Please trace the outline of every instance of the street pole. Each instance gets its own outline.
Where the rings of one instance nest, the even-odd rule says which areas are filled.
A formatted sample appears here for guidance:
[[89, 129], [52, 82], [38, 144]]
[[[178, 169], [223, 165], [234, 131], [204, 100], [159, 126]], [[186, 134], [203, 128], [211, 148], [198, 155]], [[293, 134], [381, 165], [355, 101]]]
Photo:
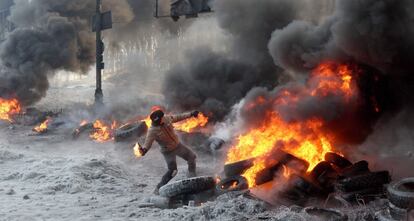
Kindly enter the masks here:
[[103, 100], [102, 81], [102, 54], [103, 50], [101, 47], [102, 43], [101, 34], [101, 23], [102, 25], [101, 16], [101, 0], [96, 0], [96, 17], [95, 21], [96, 39], [96, 81], [95, 100], [95, 104], [103, 104]]

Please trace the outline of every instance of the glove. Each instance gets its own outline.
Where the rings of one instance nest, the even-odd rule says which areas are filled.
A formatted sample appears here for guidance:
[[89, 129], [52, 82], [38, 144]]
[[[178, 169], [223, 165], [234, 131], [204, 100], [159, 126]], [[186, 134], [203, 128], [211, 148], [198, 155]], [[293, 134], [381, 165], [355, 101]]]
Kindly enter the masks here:
[[191, 115], [193, 117], [197, 118], [200, 112], [196, 110], [192, 112]]
[[145, 155], [148, 151], [148, 150], [140, 146], [139, 148], [139, 152], [140, 152], [142, 156], [146, 156]]

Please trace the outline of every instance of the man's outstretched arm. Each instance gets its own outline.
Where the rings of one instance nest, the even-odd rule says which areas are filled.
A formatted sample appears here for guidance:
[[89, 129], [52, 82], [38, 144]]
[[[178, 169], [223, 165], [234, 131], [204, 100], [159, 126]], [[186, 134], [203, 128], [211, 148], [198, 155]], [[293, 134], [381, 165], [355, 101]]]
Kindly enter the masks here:
[[172, 121], [172, 123], [174, 123], [187, 119], [191, 117], [198, 117], [199, 111], [192, 111], [194, 112], [180, 114], [176, 115], [172, 115], [170, 116]]

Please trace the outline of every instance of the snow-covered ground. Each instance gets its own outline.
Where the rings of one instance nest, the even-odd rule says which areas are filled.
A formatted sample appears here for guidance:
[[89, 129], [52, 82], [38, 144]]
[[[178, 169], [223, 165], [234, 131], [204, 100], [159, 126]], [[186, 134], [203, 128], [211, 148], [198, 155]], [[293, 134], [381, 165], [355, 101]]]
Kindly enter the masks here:
[[[137, 205], [146, 197], [151, 196], [153, 190], [165, 170], [164, 160], [155, 147], [145, 158], [135, 159], [131, 150], [128, 146], [116, 145], [111, 142], [103, 144], [99, 144], [92, 141], [72, 141], [64, 131], [49, 135], [39, 136], [28, 136], [31, 132], [29, 127], [20, 126], [10, 127], [3, 124], [1, 128], [0, 163], [1, 167], [0, 174], [0, 220], [107, 220], [150, 217], [163, 217], [167, 219], [175, 214], [168, 215], [156, 209], [139, 209]], [[212, 161], [210, 156], [202, 155], [199, 158], [199, 174], [213, 174], [212, 168], [208, 164]], [[185, 161], [179, 161], [180, 172], [175, 179], [185, 178]]]
[[[138, 160], [134, 157], [130, 145], [108, 142], [103, 144], [92, 141], [85, 137], [78, 140], [71, 139], [71, 127], [63, 127], [41, 136], [32, 136], [31, 127], [0, 122], [0, 220], [304, 220], [308, 221], [312, 219], [306, 215], [284, 206], [274, 208], [259, 200], [246, 198], [242, 196], [222, 195], [214, 201], [205, 203], [198, 207], [184, 207], [176, 209], [138, 208], [141, 203], [152, 196], [153, 190], [166, 169], [164, 161], [156, 146], [144, 157]], [[82, 79], [66, 85], [51, 88], [48, 92], [48, 96], [37, 105], [42, 109], [55, 109], [61, 107], [65, 108], [69, 107], [74, 103], [86, 103], [91, 102], [94, 89], [91, 82], [86, 85]], [[195, 148], [198, 155], [198, 175], [213, 175], [220, 171], [221, 160]], [[348, 208], [344, 209], [352, 220], [360, 220], [368, 214], [372, 214], [381, 209], [383, 204], [379, 203], [379, 207], [370, 205], [366, 207]], [[179, 172], [175, 180], [185, 178], [186, 164], [183, 160], [178, 159]]]

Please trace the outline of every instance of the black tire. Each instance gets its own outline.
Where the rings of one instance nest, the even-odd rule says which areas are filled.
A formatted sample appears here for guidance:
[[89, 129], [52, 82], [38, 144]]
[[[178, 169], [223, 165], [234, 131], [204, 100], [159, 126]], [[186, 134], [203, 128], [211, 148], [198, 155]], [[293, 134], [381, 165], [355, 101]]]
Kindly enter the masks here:
[[333, 172], [334, 170], [329, 162], [325, 161], [321, 161], [323, 162], [318, 163], [312, 170], [309, 175], [312, 179], [317, 180], [318, 180], [318, 178], [330, 172]]
[[298, 173], [304, 173], [308, 170], [309, 166], [309, 163], [306, 161], [295, 156], [291, 154], [286, 153], [286, 154], [280, 162], [280, 164], [283, 164], [294, 170]]
[[215, 181], [214, 177], [208, 176], [203, 176], [199, 177], [196, 177], [177, 181], [167, 184], [161, 187], [159, 191], [160, 195], [166, 197], [172, 197], [185, 194], [192, 194], [201, 192], [215, 187]]
[[325, 190], [328, 192], [332, 192], [334, 187], [335, 186], [333, 186], [338, 177], [338, 173], [337, 172], [332, 166], [329, 162], [323, 161], [322, 161], [314, 167], [314, 169], [309, 173], [309, 177], [314, 181], [320, 184], [323, 188]]
[[311, 180], [307, 178], [296, 174], [292, 174], [289, 178], [289, 185], [302, 191], [308, 195], [311, 196], [318, 196], [325, 193], [324, 192], [324, 191], [318, 184]]
[[367, 189], [378, 187], [380, 187], [390, 182], [390, 176], [388, 171], [382, 171], [378, 172], [371, 172], [364, 174], [351, 177], [340, 180], [335, 184], [336, 188], [342, 191], [346, 192], [350, 192]]
[[310, 216], [319, 219], [317, 220], [328, 221], [346, 221], [348, 220], [348, 216], [338, 210], [331, 209], [327, 209], [315, 207], [308, 207], [304, 209], [304, 212]]
[[208, 147], [210, 151], [217, 151], [221, 149], [225, 143], [225, 141], [223, 139], [214, 137], [212, 137], [208, 139], [207, 142], [206, 141]]
[[75, 129], [72, 133], [73, 140], [74, 139], [80, 138], [78, 137], [85, 131], [91, 131], [93, 128], [93, 123], [88, 123], [86, 124], [85, 124]]
[[254, 158], [250, 158], [252, 159], [248, 159], [240, 161], [234, 163], [226, 164], [224, 166], [224, 173], [226, 176], [227, 177], [232, 177], [240, 175], [249, 168], [253, 166], [254, 164]]
[[391, 183], [387, 188], [387, 193], [389, 201], [394, 205], [400, 208], [407, 209], [413, 209], [414, 207], [414, 177], [409, 177], [411, 178], [407, 178]]
[[389, 203], [389, 208], [390, 216], [395, 219], [398, 220], [407, 220], [408, 213], [407, 209], [400, 208], [395, 205], [394, 205], [391, 203]]
[[279, 192], [278, 196], [278, 200], [281, 204], [288, 205], [292, 205], [292, 204], [300, 206], [304, 206], [309, 198], [309, 196], [301, 190], [296, 188], [290, 188]]
[[358, 175], [365, 173], [370, 172], [368, 165], [369, 165], [367, 161], [360, 161], [348, 167], [344, 168], [341, 172], [341, 177], [347, 178], [345, 177], [350, 177]]
[[147, 132], [148, 128], [146, 124], [143, 122], [139, 122], [141, 123], [135, 123], [127, 124], [119, 128], [115, 131], [115, 134], [114, 139], [115, 137], [115, 142], [118, 142], [127, 140], [130, 138], [134, 138], [139, 137], [143, 135]]
[[[240, 176], [237, 176], [233, 177], [225, 178], [219, 182], [216, 186], [216, 193], [219, 194], [223, 194], [227, 192], [234, 191], [239, 191], [243, 190], [248, 189], [248, 185], [247, 181], [244, 177]], [[234, 187], [233, 184], [236, 184]]]
[[325, 154], [325, 161], [331, 163], [339, 168], [343, 169], [344, 168], [351, 166], [353, 164], [350, 161], [343, 157], [335, 153], [329, 152]]

